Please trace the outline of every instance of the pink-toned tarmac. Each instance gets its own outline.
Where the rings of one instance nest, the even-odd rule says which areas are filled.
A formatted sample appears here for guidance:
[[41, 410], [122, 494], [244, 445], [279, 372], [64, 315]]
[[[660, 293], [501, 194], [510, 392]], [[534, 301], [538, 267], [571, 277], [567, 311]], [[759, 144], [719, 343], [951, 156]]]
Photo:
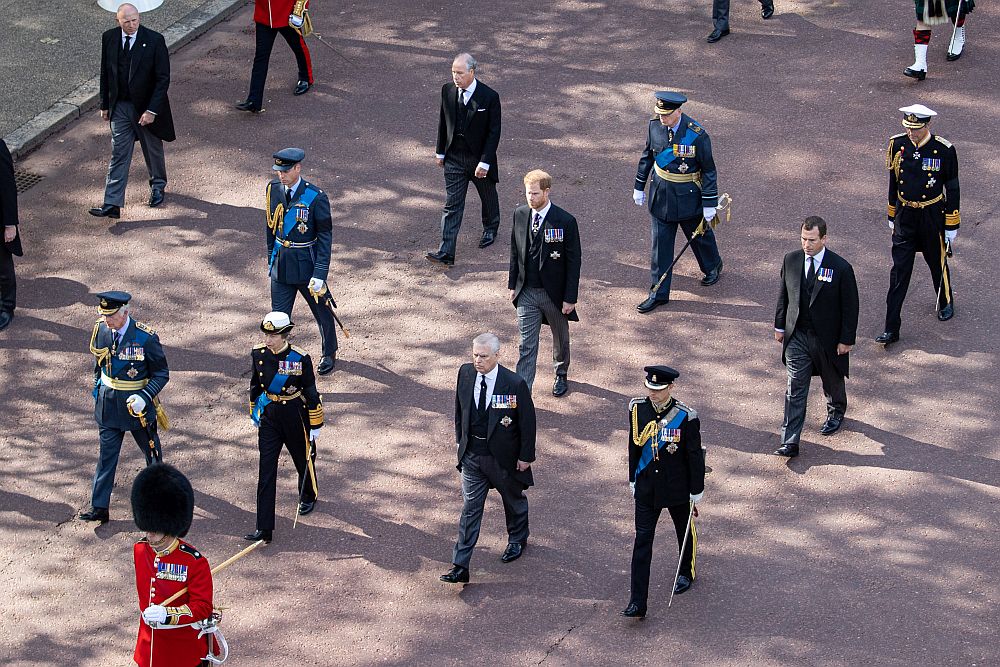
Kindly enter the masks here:
[[[731, 36], [708, 46], [710, 3], [660, 2], [314, 2], [315, 24], [330, 46], [311, 41], [317, 86], [294, 98], [295, 62], [281, 39], [275, 45], [263, 116], [233, 110], [245, 94], [254, 47], [250, 7], [173, 56], [170, 94], [180, 139], [166, 147], [170, 181], [164, 208], [146, 208], [145, 169], [137, 150], [123, 218], [113, 225], [86, 214], [100, 200], [111, 141], [94, 111], [17, 165], [46, 178], [20, 198], [26, 255], [18, 264], [20, 309], [0, 340], [0, 664], [20, 665], [129, 665], [138, 621], [128, 491], [143, 458], [128, 440], [123, 448], [109, 524], [96, 528], [73, 517], [87, 505], [97, 450], [88, 344], [97, 290], [128, 289], [139, 317], [158, 329], [170, 362], [171, 380], [162, 396], [175, 428], [163, 436], [165, 459], [188, 473], [196, 490], [196, 517], [189, 539], [216, 564], [241, 549], [254, 525], [257, 440], [246, 410], [248, 355], [269, 302], [265, 270], [263, 192], [274, 150], [294, 144], [307, 150], [304, 174], [330, 193], [335, 225], [331, 285], [352, 336], [342, 340], [337, 372], [320, 380], [328, 418], [319, 445], [320, 505], [291, 529], [296, 498], [292, 461], [282, 457], [275, 541], [215, 578], [233, 665], [997, 665], [1000, 450], [997, 441], [996, 193], [1000, 112], [996, 6], [983, 2], [969, 18], [969, 44], [962, 60], [946, 63], [947, 29], [934, 31], [928, 79], [920, 84], [900, 75], [911, 60], [912, 3], [777, 1], [776, 17], [763, 23], [757, 2], [734, 2]], [[502, 364], [516, 362], [516, 316], [505, 291], [511, 210], [522, 201], [522, 173], [537, 166], [554, 174], [553, 198], [581, 222], [584, 262], [568, 397], [549, 395], [548, 330], [544, 330], [536, 396], [539, 430], [529, 550], [512, 565], [498, 562], [506, 541], [499, 499], [491, 495], [467, 588], [437, 581], [449, 567], [461, 501], [452, 430], [454, 379], [475, 334], [493, 329], [505, 340]], [[648, 619], [629, 623], [617, 615], [628, 599], [633, 509], [627, 486], [625, 406], [641, 389], [641, 366], [665, 362], [683, 373], [674, 394], [699, 411], [711, 466], [698, 529], [698, 580], [667, 609], [677, 550], [668, 520], [660, 521]], [[797, 246], [797, 223], [815, 213], [831, 222], [830, 246], [854, 264], [863, 301], [844, 429], [828, 439], [817, 432], [826, 413], [815, 381], [799, 459], [774, 457], [786, 376], [772, 330], [780, 258]], [[649, 220], [630, 200], [635, 168], [656, 89], [682, 90], [712, 138], [723, 192], [732, 194], [734, 219], [717, 230], [726, 269], [719, 284], [705, 289], [692, 256], [680, 260], [670, 304], [645, 317], [634, 311], [648, 285]], [[919, 257], [903, 315], [902, 342], [886, 351], [871, 341], [882, 329], [891, 245], [885, 217], [885, 141], [901, 130], [897, 108], [916, 101], [940, 112], [933, 129], [957, 145], [962, 172], [962, 226], [952, 261], [957, 315], [945, 324], [933, 317], [934, 287]], [[466, 48], [480, 58], [480, 76], [503, 96], [500, 243], [479, 251], [479, 201], [471, 191], [455, 268], [436, 271], [422, 256], [438, 244], [444, 178], [433, 159], [439, 92], [455, 53]], [[318, 331], [300, 300], [295, 342], [316, 354]]]

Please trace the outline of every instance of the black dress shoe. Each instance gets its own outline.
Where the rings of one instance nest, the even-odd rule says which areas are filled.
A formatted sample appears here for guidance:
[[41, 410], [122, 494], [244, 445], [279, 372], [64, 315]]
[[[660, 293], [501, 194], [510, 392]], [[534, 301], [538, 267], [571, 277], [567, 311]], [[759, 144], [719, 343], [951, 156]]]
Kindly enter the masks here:
[[638, 312], [645, 314], [664, 304], [669, 303], [669, 298], [665, 299], [658, 299], [651, 293], [646, 300], [636, 306]]
[[13, 319], [13, 313], [5, 311], [0, 312], [0, 331], [4, 330], [9, 326]]
[[468, 569], [461, 566], [455, 565], [449, 572], [439, 577], [439, 580], [448, 583], [469, 583], [470, 578]]
[[875, 342], [882, 345], [887, 346], [891, 344], [899, 341], [899, 335], [898, 333], [886, 331], [881, 334], [875, 338]]
[[89, 213], [93, 216], [98, 217], [106, 217], [114, 219], [120, 219], [120, 206], [108, 205], [106, 204], [100, 207], [96, 207], [89, 209]]
[[769, 4], [762, 4], [761, 15], [762, 19], [766, 20], [772, 17], [774, 13], [774, 8], [773, 3]]
[[255, 104], [248, 100], [236, 104], [235, 106], [237, 109], [255, 114], [259, 114], [264, 112], [264, 108]]
[[776, 450], [774, 451], [774, 455], [783, 456], [790, 458], [798, 456], [799, 452], [799, 445], [790, 443], [788, 444], [784, 444]]
[[428, 261], [446, 266], [450, 266], [454, 265], [454, 256], [453, 256], [440, 251], [436, 252], [428, 252], [425, 256]]
[[949, 52], [946, 56], [946, 60], [950, 62], [958, 60], [962, 55], [962, 52], [957, 53], [953, 53]]
[[299, 80], [296, 85], [293, 94], [297, 96], [305, 93], [311, 88], [311, 84], [307, 81]]
[[84, 521], [96, 521], [102, 523], [109, 522], [109, 512], [107, 508], [91, 508], [90, 510], [80, 513], [79, 518]]
[[244, 540], [255, 542], [263, 540], [267, 543], [271, 543], [272, 539], [272, 530], [264, 530], [258, 529], [254, 532], [244, 536]]
[[336, 352], [331, 356], [322, 356], [316, 370], [319, 375], [326, 375], [330, 373], [334, 370], [336, 363]]
[[920, 81], [925, 80], [926, 76], [926, 70], [917, 70], [907, 67], [903, 72], [905, 76], [916, 79]]
[[645, 618], [646, 614], [646, 608], [641, 608], [636, 604], [630, 602], [625, 609], [620, 612], [620, 616], [631, 618]]
[[485, 248], [493, 244], [495, 240], [496, 233], [493, 231], [488, 230], [483, 232], [481, 239], [478, 246], [480, 248]]
[[707, 43], [715, 43], [719, 41], [724, 37], [730, 34], [730, 29], [719, 30], [717, 29], [712, 31], [706, 39]]
[[552, 390], [552, 394], [557, 397], [560, 397], [566, 394], [568, 390], [568, 385], [566, 377], [557, 375], [554, 382]]
[[148, 203], [148, 207], [156, 207], [163, 203], [164, 199], [164, 192], [160, 189], [152, 189], [150, 195]]
[[312, 501], [304, 501], [299, 503], [298, 506], [297, 512], [299, 516], [304, 516], [310, 514], [314, 509], [316, 505], [316, 501], [314, 500]]
[[509, 543], [501, 557], [501, 562], [505, 563], [509, 563], [521, 557], [526, 547], [526, 542], [516, 542], [514, 543]]
[[701, 280], [700, 284], [703, 286], [709, 286], [713, 285], [719, 281], [724, 266], [721, 260], [720, 263]]
[[946, 321], [951, 319], [954, 315], [954, 306], [951, 302], [945, 306], [938, 311], [937, 318], [941, 321]]
[[674, 594], [677, 595], [682, 594], [687, 591], [691, 587], [692, 583], [691, 579], [685, 575], [682, 574], [677, 577], [677, 579], [674, 590]]
[[820, 429], [820, 433], [825, 436], [831, 435], [841, 428], [843, 420], [843, 416], [838, 415], [834, 415], [829, 417]]

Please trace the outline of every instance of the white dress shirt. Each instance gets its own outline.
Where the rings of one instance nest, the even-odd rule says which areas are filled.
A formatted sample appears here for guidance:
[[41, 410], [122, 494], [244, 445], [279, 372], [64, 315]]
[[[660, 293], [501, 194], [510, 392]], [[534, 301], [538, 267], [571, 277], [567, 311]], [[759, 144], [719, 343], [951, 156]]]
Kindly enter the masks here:
[[[499, 364], [485, 375], [487, 396], [486, 397], [486, 407], [489, 408], [491, 402], [498, 373]], [[480, 392], [480, 386], [484, 375], [477, 372], [475, 379], [474, 393], [473, 398], [473, 409], [477, 408]]]
[[127, 316], [125, 321], [121, 328], [116, 330], [112, 330], [113, 334], [116, 331], [118, 335], [118, 339], [119, 345], [123, 338], [128, 328], [131, 321], [130, 316]]
[[[825, 246], [817, 254], [813, 256], [813, 268], [814, 274], [818, 274], [819, 269], [822, 263], [822, 260], [825, 254]], [[810, 258], [807, 254], [804, 263], [804, 269], [803, 278], [807, 277], [809, 272]]]
[[[467, 105], [473, 94], [477, 86], [477, 79], [474, 78], [471, 84], [462, 93], [462, 89], [458, 89], [462, 96], [463, 97], [462, 102]], [[480, 162], [476, 167], [489, 172], [490, 165], [484, 162]], [[436, 154], [437, 159], [441, 160], [445, 159], [445, 154]]]
[[285, 188], [286, 198], [288, 200], [292, 199], [289, 195], [289, 191], [293, 196], [300, 184], [302, 180], [300, 176], [293, 184], [287, 188]]
[[551, 200], [541, 209], [537, 210], [531, 208], [530, 224], [534, 224], [536, 214], [540, 216], [539, 225], [544, 225], [545, 220], [548, 213], [551, 207]]

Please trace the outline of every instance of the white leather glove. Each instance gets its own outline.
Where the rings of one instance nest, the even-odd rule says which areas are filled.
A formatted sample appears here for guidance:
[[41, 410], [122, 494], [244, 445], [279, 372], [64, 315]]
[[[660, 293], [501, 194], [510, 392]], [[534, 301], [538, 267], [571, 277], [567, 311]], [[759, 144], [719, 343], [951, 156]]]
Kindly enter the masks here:
[[137, 415], [143, 413], [146, 407], [146, 401], [140, 394], [131, 394], [126, 401], [126, 405], [131, 411]]
[[645, 202], [645, 194], [644, 190], [633, 190], [633, 197], [634, 203], [638, 206], [642, 206]]
[[635, 497], [635, 482], [629, 482], [630, 491], [633, 498]]
[[956, 239], [958, 234], [958, 229], [952, 230], [946, 230], [944, 233], [945, 238], [947, 243], [950, 244]]
[[891, 231], [894, 231], [894, 221], [890, 219], [889, 221], [888, 219], [888, 225]]
[[706, 221], [711, 221], [716, 215], [716, 207], [703, 207], [703, 216]]
[[696, 494], [690, 494], [690, 501], [696, 504], [700, 502], [704, 494], [704, 492]]
[[316, 293], [320, 293], [322, 290], [325, 282], [317, 278], [310, 278], [308, 285], [309, 290]]
[[288, 18], [289, 23], [292, 27], [297, 28], [302, 28], [304, 21], [303, 17], [298, 16], [291, 14]]
[[309, 439], [314, 442], [316, 441], [320, 431], [320, 429], [310, 429], [309, 434]]
[[151, 605], [142, 611], [142, 618], [150, 627], [154, 627], [165, 622], [167, 618], [167, 613], [166, 608], [160, 605]]

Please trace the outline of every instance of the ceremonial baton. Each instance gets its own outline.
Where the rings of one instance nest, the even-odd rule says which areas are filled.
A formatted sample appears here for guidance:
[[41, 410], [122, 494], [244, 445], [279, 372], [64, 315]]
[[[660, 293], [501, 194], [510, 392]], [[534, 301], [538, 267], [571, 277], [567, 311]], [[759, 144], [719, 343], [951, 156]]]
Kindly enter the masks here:
[[702, 221], [662, 275], [650, 291], [650, 295], [655, 295], [665, 279], [675, 265], [683, 255], [694, 239], [706, 233], [709, 229], [713, 229], [721, 222], [722, 215], [725, 214], [727, 223], [731, 217], [730, 209], [732, 201], [731, 197], [728, 193], [724, 193], [719, 199], [717, 209], [717, 213], [710, 222], [702, 216]]
[[[307, 470], [309, 473], [309, 478], [312, 483], [314, 493], [318, 498], [318, 487], [315, 474], [315, 470], [312, 458], [312, 441], [304, 427], [303, 427], [306, 440], [306, 456]], [[299, 492], [298, 503], [302, 503], [302, 497], [307, 479], [303, 479]], [[296, 526], [299, 515], [298, 510], [296, 506], [295, 516], [293, 520], [293, 530]]]
[[959, 21], [961, 16], [961, 12], [963, 0], [959, 0], [958, 5], [956, 10], [956, 14], [955, 21], [953, 27], [953, 32], [949, 44], [947, 53], [952, 55]]
[[[213, 576], [225, 569], [237, 561], [241, 559], [262, 545], [266, 543], [265, 540], [259, 540], [228, 559], [212, 568], [210, 572]], [[165, 607], [188, 591], [188, 587], [185, 587], [176, 593], [159, 604]]]
[[948, 258], [953, 256], [953, 252], [950, 241], [946, 241], [945, 248], [942, 258], [942, 275], [937, 289], [935, 305], [935, 313], [940, 314], [940, 300], [943, 287], [943, 283], [948, 270]]
[[691, 526], [692, 519], [695, 509], [695, 505], [693, 501], [690, 504], [689, 515], [683, 541], [680, 550], [680, 554], [671, 590], [671, 594], [668, 603], [668, 609], [672, 603], [679, 573], [683, 559], [687, 541]]

